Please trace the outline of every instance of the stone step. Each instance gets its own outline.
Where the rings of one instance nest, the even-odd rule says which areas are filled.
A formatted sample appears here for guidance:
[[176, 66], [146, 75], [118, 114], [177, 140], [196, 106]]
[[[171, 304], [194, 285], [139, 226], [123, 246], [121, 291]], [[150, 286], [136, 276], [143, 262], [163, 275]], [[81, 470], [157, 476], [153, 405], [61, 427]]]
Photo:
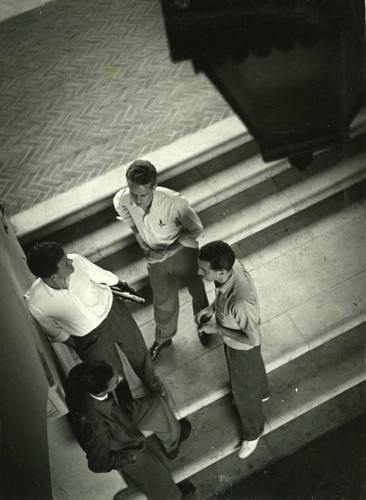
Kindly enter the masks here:
[[[157, 165], [159, 173], [159, 183], [180, 191], [186, 191], [185, 195], [198, 211], [204, 210], [214, 200], [216, 202], [267, 178], [291, 167], [286, 160], [264, 164], [259, 156], [245, 164], [245, 176], [241, 170], [241, 163], [258, 151], [244, 125], [235, 116], [218, 123], [183, 138], [148, 155], [148, 159]], [[35, 241], [54, 239], [62, 244], [95, 260], [129, 244], [132, 240], [128, 228], [119, 229], [119, 234], [115, 228], [115, 213], [112, 207], [112, 199], [117, 190], [125, 185], [125, 173], [127, 164], [91, 181], [36, 205], [11, 217], [16, 233], [22, 244], [26, 246]], [[350, 137], [355, 137], [365, 130], [364, 110], [356, 118], [350, 129]], [[223, 171], [220, 176], [217, 170], [236, 164], [232, 171], [230, 176]], [[187, 190], [187, 178], [191, 184], [198, 181], [198, 187]], [[183, 183], [175, 180], [178, 176], [185, 179]], [[216, 171], [216, 176], [209, 178], [212, 171]]]
[[[258, 154], [251, 156], [256, 149], [252, 142], [249, 147], [242, 147], [230, 152], [226, 161], [230, 162], [223, 171], [225, 164], [220, 157], [216, 159], [216, 163], [220, 163], [220, 170], [216, 170], [211, 162], [198, 166], [168, 182], [162, 183], [165, 187], [170, 187], [178, 191], [189, 200], [195, 211], [199, 213], [232, 196], [246, 190], [259, 183], [291, 167], [287, 161], [282, 161], [267, 163], [262, 162]], [[134, 244], [135, 238], [127, 225], [116, 219], [116, 212], [112, 206], [98, 213], [53, 234], [47, 234], [47, 238], [56, 241], [69, 252], [82, 254], [93, 261], [98, 261]]]
[[[123, 165], [80, 186], [73, 188], [66, 192], [44, 201], [30, 208], [11, 217], [12, 223], [19, 239], [26, 245], [33, 241], [42, 239], [48, 235], [89, 217], [111, 206], [114, 194], [125, 185], [125, 171], [129, 165]], [[197, 165], [207, 163], [243, 145], [252, 143], [252, 139], [243, 124], [237, 117], [233, 116], [195, 133], [186, 136], [143, 157], [155, 164], [159, 172], [159, 182], [163, 183]]]
[[366, 383], [363, 382], [318, 406], [264, 436], [253, 455], [246, 460], [242, 461], [237, 458], [236, 452], [204, 469], [190, 478], [196, 488], [200, 500], [216, 499], [218, 493], [223, 493], [242, 480], [261, 470], [266, 474], [266, 468], [281, 459], [293, 453], [310, 442], [324, 434], [337, 428], [358, 417], [366, 412]]
[[[269, 374], [269, 379], [272, 397], [264, 407], [266, 421], [264, 435], [258, 447], [252, 456], [245, 460], [247, 466], [259, 455], [265, 455], [266, 459], [262, 467], [274, 459], [273, 453], [266, 443], [266, 437], [281, 427], [313, 410], [362, 383], [366, 381], [366, 372], [364, 368], [364, 351], [365, 325], [361, 325], [332, 341], [310, 351]], [[207, 468], [236, 452], [240, 443], [240, 431], [235, 407], [231, 403], [231, 398], [227, 397], [208, 405], [190, 417], [193, 429], [190, 439], [183, 444], [179, 455], [173, 463], [173, 473], [176, 483], [197, 474], [204, 475]], [[119, 495], [119, 500], [126, 498], [134, 499], [143, 498], [141, 494], [127, 490]]]
[[[314, 160], [313, 164], [304, 172], [293, 169], [281, 173], [229, 198], [218, 203], [200, 213], [201, 219], [205, 228], [199, 239], [200, 244], [217, 239], [221, 239], [233, 244], [265, 229], [305, 209], [310, 206], [335, 194], [366, 178], [365, 159], [363, 148], [365, 137], [361, 135], [354, 139], [351, 145], [348, 158], [344, 159], [344, 150], [335, 149], [321, 153]], [[148, 284], [146, 264], [141, 250], [136, 243], [131, 246], [98, 261], [101, 266], [111, 270], [138, 289], [142, 288]]]
[[[332, 216], [325, 214], [323, 224], [319, 220], [315, 236], [310, 237], [312, 226], [298, 229], [296, 241], [302, 243], [296, 246], [292, 235], [288, 235], [289, 241], [288, 248], [282, 238], [281, 247], [283, 254], [274, 254], [272, 259], [267, 260], [251, 270], [256, 286], [261, 306], [263, 323], [261, 327], [263, 357], [268, 371], [272, 371], [284, 365], [291, 360], [363, 323], [366, 318], [366, 256], [364, 238], [366, 227], [366, 210], [361, 204], [356, 204]], [[171, 404], [179, 418], [189, 415], [224, 396], [229, 390], [227, 372], [220, 341], [213, 336], [209, 348], [203, 348], [198, 341], [189, 298], [180, 307], [178, 331], [171, 348], [162, 352], [156, 365], [157, 372], [167, 387]], [[135, 314], [147, 344], [152, 344], [154, 337], [154, 326], [152, 305], [139, 309], [140, 314]], [[213, 289], [209, 288], [209, 297], [213, 297]], [[255, 253], [249, 257], [254, 261]]]
[[[360, 196], [351, 203], [346, 201], [344, 193], [340, 192], [320, 202], [249, 237], [234, 244], [233, 248], [237, 256], [245, 265], [247, 269], [251, 272], [258, 267], [285, 254], [323, 234], [335, 229], [351, 221], [365, 213], [366, 203], [366, 198]], [[140, 327], [151, 321], [153, 314], [151, 290], [147, 287], [141, 291], [147, 300], [146, 305], [128, 304], [136, 320]], [[181, 288], [179, 292], [180, 306], [190, 302], [191, 298], [186, 288]], [[215, 287], [209, 283], [205, 283], [207, 293], [211, 296]], [[357, 185], [356, 190], [366, 190], [366, 182], [364, 187]]]

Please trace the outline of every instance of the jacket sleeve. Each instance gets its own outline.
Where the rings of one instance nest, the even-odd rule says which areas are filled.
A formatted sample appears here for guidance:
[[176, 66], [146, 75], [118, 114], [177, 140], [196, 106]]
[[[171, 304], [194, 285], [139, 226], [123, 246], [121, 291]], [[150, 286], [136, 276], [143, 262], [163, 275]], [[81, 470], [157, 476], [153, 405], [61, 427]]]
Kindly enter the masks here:
[[123, 450], [114, 451], [110, 449], [110, 442], [107, 434], [102, 426], [95, 427], [84, 417], [79, 417], [77, 422], [73, 421], [72, 426], [78, 441], [83, 450], [85, 451], [89, 469], [97, 473], [108, 472], [114, 469], [118, 470], [135, 461], [133, 454], [129, 451], [124, 452]]

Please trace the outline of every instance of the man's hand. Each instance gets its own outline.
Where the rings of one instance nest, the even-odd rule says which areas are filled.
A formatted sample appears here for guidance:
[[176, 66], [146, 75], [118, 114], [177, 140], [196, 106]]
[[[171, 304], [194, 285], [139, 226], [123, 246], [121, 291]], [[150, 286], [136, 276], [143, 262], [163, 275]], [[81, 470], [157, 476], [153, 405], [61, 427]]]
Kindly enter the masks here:
[[126, 292], [136, 296], [142, 298], [140, 294], [128, 285], [127, 282], [119, 281], [117, 285], [114, 286], [121, 290], [121, 292]]
[[135, 233], [136, 239], [141, 248], [145, 251], [143, 252], [149, 252], [150, 250], [150, 248], [143, 239], [139, 233]]
[[214, 313], [214, 309], [213, 305], [211, 305], [198, 312], [195, 317], [195, 321], [198, 326], [203, 325], [203, 324], [208, 322]]
[[72, 336], [69, 336], [69, 338], [62, 342], [69, 347], [74, 349], [75, 347], [75, 341], [73, 337]]
[[216, 324], [217, 323], [212, 320], [210, 320], [198, 328], [198, 332], [200, 333], [213, 334], [220, 334], [221, 332], [222, 331], [220, 326]]

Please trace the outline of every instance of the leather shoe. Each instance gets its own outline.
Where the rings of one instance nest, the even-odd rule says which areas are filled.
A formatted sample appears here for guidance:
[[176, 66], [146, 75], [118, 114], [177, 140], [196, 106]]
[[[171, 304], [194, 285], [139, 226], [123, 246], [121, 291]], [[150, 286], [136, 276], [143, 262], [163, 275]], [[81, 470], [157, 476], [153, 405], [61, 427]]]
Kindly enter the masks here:
[[210, 342], [210, 335], [204, 332], [198, 332], [198, 337], [202, 345], [203, 346], [207, 348]]
[[179, 450], [181, 443], [188, 439], [189, 436], [191, 432], [191, 426], [190, 422], [186, 419], [182, 419], [180, 420], [181, 432], [180, 437], [176, 449], [170, 452], [166, 452], [166, 456], [167, 456], [169, 460], [173, 460], [178, 456]]
[[181, 500], [189, 500], [193, 498], [196, 492], [196, 490], [192, 483], [188, 481], [183, 481], [185, 482], [178, 483], [177, 486], [180, 491], [182, 494]]
[[159, 344], [156, 340], [150, 348], [149, 351], [151, 359], [154, 361], [158, 358], [160, 351], [172, 345], [172, 340], [171, 339]]
[[262, 402], [267, 402], [270, 398], [270, 392], [266, 393], [266, 394], [262, 396]]

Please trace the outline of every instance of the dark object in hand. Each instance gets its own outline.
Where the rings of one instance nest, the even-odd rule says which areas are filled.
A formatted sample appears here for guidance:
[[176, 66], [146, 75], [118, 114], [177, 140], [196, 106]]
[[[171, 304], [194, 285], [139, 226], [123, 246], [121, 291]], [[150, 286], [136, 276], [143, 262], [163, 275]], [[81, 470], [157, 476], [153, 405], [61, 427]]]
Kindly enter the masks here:
[[206, 323], [210, 321], [211, 317], [212, 316], [208, 316], [204, 315], [201, 317], [200, 324], [197, 326], [201, 327], [206, 324]]
[[129, 293], [133, 295], [135, 295], [142, 298], [141, 295], [128, 285], [127, 282], [123, 281], [119, 281], [118, 284], [111, 288], [118, 288], [120, 291]]
[[129, 285], [125, 282], [119, 281], [117, 285], [111, 286], [112, 293], [121, 299], [132, 301], [140, 303], [145, 303], [145, 299], [137, 292], [132, 288], [128, 286]]

